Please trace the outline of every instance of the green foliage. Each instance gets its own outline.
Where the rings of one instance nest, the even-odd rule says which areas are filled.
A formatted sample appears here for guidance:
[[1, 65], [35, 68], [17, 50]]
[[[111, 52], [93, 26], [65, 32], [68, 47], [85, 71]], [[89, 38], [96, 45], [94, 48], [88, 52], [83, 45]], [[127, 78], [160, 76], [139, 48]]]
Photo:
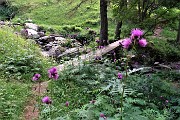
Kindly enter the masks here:
[[[64, 1], [64, 0], [60, 2], [43, 0], [34, 0], [30, 1], [26, 0], [22, 1], [15, 0], [11, 2], [19, 7], [19, 13], [17, 16], [18, 19], [19, 17], [23, 19], [31, 18], [31, 19], [35, 20], [35, 22], [39, 24], [58, 25], [73, 25], [81, 23], [86, 20], [90, 18], [98, 17], [98, 14], [94, 14], [96, 13], [100, 13], [96, 10], [98, 9], [87, 9], [86, 6], [93, 6], [93, 8], [99, 8], [98, 4], [94, 4], [94, 2], [98, 2], [94, 0], [91, 2], [92, 1], [88, 1], [81, 5], [79, 8], [75, 9], [74, 8], [82, 1], [78, 0], [72, 2], [70, 1]], [[27, 5], [28, 7], [30, 9], [27, 9]]]
[[0, 106], [0, 119], [4, 120], [8, 120], [19, 119], [21, 115], [24, 108], [25, 102], [26, 102], [29, 95], [30, 95], [29, 90], [30, 86], [26, 84], [22, 83], [14, 82], [4, 82], [4, 80], [0, 79], [0, 85], [1, 83], [0, 90], [0, 101], [1, 99]]
[[[175, 40], [177, 36], [177, 31], [175, 31], [172, 29], [172, 25], [170, 29], [169, 27], [163, 29], [161, 35], [162, 33], [162, 36], [166, 38], [171, 40]], [[172, 41], [171, 43], [172, 43], [176, 41]], [[177, 25], [176, 28], [177, 30]]]
[[4, 29], [0, 29], [0, 47], [1, 45], [0, 52], [0, 63], [1, 61], [0, 67], [1, 73], [0, 71], [1, 77], [9, 78], [9, 81], [12, 77], [19, 80], [28, 80], [32, 77], [34, 73], [46, 74], [46, 67], [47, 69], [50, 65], [48, 61], [49, 60], [45, 60], [41, 57], [38, 57], [42, 55], [40, 55], [40, 51], [35, 44], [29, 41], [26, 41], [19, 36], [13, 34], [13, 30], [9, 28], [2, 28]]
[[[6, 61], [3, 62], [1, 68], [0, 68], [3, 73], [5, 73], [4, 76], [8, 76], [10, 78], [14, 77], [19, 79], [19, 80], [24, 78], [21, 78], [27, 74], [33, 75], [31, 74], [34, 73], [41, 73], [43, 72], [41, 68], [43, 68], [42, 66], [42, 62], [36, 58], [35, 57], [34, 55], [30, 55], [18, 56], [18, 55], [13, 58], [8, 57], [7, 56]], [[30, 77], [29, 75], [28, 77]]]
[[[161, 117], [165, 119], [166, 118], [172, 119], [177, 119], [178, 116], [176, 115], [179, 113], [178, 106], [176, 109], [175, 105], [176, 107], [179, 103], [178, 101], [179, 95], [180, 97], [179, 91], [175, 85], [169, 82], [169, 80], [177, 76], [169, 76], [167, 75], [169, 74], [165, 75], [169, 77], [162, 76], [162, 74], [166, 74], [166, 72], [164, 73], [159, 73], [148, 75], [150, 76], [144, 75], [138, 75], [129, 77], [128, 84], [129, 82], [130, 87], [134, 88], [135, 89], [139, 91], [137, 92], [142, 92], [144, 97], [148, 102], [148, 104], [147, 105], [153, 109], [155, 110], [151, 110], [146, 113], [147, 111], [144, 113], [149, 115], [146, 115], [153, 120], [154, 118], [150, 115], [153, 115], [152, 113], [148, 113], [150, 112], [154, 112], [160, 117], [153, 116], [157, 118]], [[164, 113], [164, 117], [158, 114], [161, 114], [156, 110], [160, 109], [160, 110], [165, 108], [167, 108], [167, 109], [166, 113]], [[167, 104], [166, 100], [170, 101]]]
[[5, 4], [7, 5], [0, 5], [0, 20], [12, 19], [16, 13], [17, 11], [17, 7], [13, 6], [9, 4]]
[[[138, 54], [142, 56], [143, 55], [147, 56], [144, 59], [143, 57], [144, 61], [144, 62], [151, 63], [158, 62], [156, 61], [160, 62], [177, 61], [180, 59], [180, 47], [175, 45], [174, 44], [173, 42], [175, 42], [174, 39], [171, 43], [167, 42], [168, 41], [164, 39], [152, 38], [149, 37], [148, 40], [149, 40], [149, 44], [146, 48], [138, 49]], [[142, 57], [139, 57], [138, 61], [141, 61], [142, 59]]]
[[[164, 120], [167, 118], [175, 118], [177, 117], [176, 113], [171, 112], [167, 108], [167, 112], [163, 113], [162, 110], [165, 106], [178, 112], [178, 108], [174, 106], [168, 106], [171, 104], [166, 104], [165, 101], [167, 98], [170, 102], [171, 95], [173, 95], [176, 102], [171, 103], [176, 103], [177, 101], [175, 96], [178, 96], [178, 91], [176, 91], [171, 87], [173, 86], [159, 77], [159, 74], [152, 75], [151, 77], [141, 76], [129, 76], [128, 82], [126, 84], [124, 91], [125, 92], [124, 96], [123, 115], [120, 111], [121, 101], [120, 103], [123, 81], [118, 80], [116, 75], [118, 71], [114, 69], [114, 66], [109, 62], [107, 61], [102, 64], [79, 64], [79, 66], [75, 68], [70, 66], [64, 71], [60, 74], [61, 77], [56, 81], [52, 81], [51, 85], [50, 85], [53, 89], [53, 97], [52, 95], [53, 102], [51, 110], [51, 118], [62, 119], [70, 119], [74, 120], [79, 119], [87, 120], [98, 119], [101, 112], [109, 119], [116, 120], [120, 119], [121, 114], [125, 120], [135, 119], [140, 120]], [[42, 119], [49, 118], [48, 106], [44, 106], [42, 109]], [[66, 101], [69, 101], [70, 105], [66, 108], [65, 104]], [[91, 100], [95, 100], [95, 103], [89, 102]], [[160, 96], [164, 97], [161, 101]], [[173, 115], [169, 115], [170, 112]]]
[[85, 25], [91, 25], [95, 26], [100, 24], [100, 19], [96, 19], [98, 20], [87, 20], [85, 21]]
[[65, 25], [67, 26], [63, 26], [62, 29], [66, 31], [67, 33], [76, 32], [81, 32], [82, 30], [82, 28], [81, 27], [77, 27], [73, 25]]

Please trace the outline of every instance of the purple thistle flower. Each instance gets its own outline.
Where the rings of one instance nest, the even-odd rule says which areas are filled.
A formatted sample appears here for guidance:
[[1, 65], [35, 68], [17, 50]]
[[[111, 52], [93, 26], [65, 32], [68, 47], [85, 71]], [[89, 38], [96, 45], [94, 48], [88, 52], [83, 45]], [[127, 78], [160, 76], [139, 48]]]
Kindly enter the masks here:
[[136, 29], [132, 29], [131, 32], [131, 39], [139, 38], [138, 39], [144, 34], [144, 33], [145, 32], [138, 28], [134, 28]]
[[33, 81], [37, 81], [41, 76], [41, 75], [36, 73], [32, 78]]
[[139, 40], [139, 45], [142, 47], [146, 47], [147, 43], [146, 39], [142, 38], [143, 39]]
[[118, 73], [118, 79], [122, 79], [123, 77], [124, 76], [120, 73]]
[[169, 103], [169, 101], [167, 100], [164, 102]]
[[121, 42], [119, 43], [121, 44], [123, 48], [128, 49], [132, 42], [130, 38], [127, 38], [125, 39]]
[[48, 74], [49, 78], [53, 78], [53, 79], [57, 80], [59, 76], [57, 72], [58, 72], [56, 67], [52, 67], [52, 68], [48, 70]]
[[47, 96], [43, 98], [42, 101], [43, 103], [50, 104], [52, 103], [51, 99]]
[[66, 100], [65, 106], [68, 107], [69, 106], [69, 102], [67, 101]]

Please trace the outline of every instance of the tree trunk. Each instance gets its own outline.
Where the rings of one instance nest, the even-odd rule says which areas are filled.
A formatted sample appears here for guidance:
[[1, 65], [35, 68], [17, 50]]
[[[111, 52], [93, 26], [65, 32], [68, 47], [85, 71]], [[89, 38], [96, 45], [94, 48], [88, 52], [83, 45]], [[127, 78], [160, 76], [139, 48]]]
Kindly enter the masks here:
[[180, 45], [180, 18], [179, 21], [179, 25], [177, 37], [177, 43], [179, 43]]
[[108, 44], [107, 40], [108, 42], [108, 26], [107, 11], [107, 0], [100, 0], [100, 13], [101, 21], [100, 25], [101, 23], [100, 34], [100, 44], [103, 45], [107, 45]]
[[115, 40], [116, 40], [120, 39], [121, 29], [122, 25], [122, 21], [121, 21], [117, 23], [116, 27], [115, 36]]

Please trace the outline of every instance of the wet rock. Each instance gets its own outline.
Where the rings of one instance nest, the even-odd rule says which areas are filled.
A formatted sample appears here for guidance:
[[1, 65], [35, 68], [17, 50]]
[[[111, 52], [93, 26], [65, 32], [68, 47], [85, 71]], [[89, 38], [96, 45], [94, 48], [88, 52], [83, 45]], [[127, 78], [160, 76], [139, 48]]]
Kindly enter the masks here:
[[36, 43], [42, 46], [45, 45], [44, 43], [37, 40]]
[[5, 25], [5, 22], [4, 21], [0, 21], [0, 25]]
[[59, 46], [53, 46], [48, 52], [49, 56], [52, 57], [56, 57], [63, 53], [65, 50], [66, 52], [66, 48]]
[[41, 31], [39, 33], [38, 31], [38, 35], [41, 37], [44, 37], [45, 36], [45, 32]]
[[43, 45], [43, 50], [48, 51], [54, 46], [52, 44], [48, 44], [44, 46]]
[[24, 29], [32, 29], [36, 31], [38, 31], [39, 28], [38, 25], [37, 25], [33, 23], [25, 23], [24, 27], [26, 28]]
[[77, 47], [73, 48], [70, 48], [65, 51], [56, 58], [61, 58], [65, 56], [74, 56], [83, 52], [85, 50], [82, 48]]
[[38, 34], [38, 32], [32, 29], [24, 29], [22, 30], [21, 31], [21, 35], [28, 39], [36, 39], [40, 37]]
[[65, 38], [61, 37], [55, 37], [55, 40], [59, 42], [56, 42], [61, 45], [66, 43], [67, 40]]
[[55, 41], [55, 37], [53, 36], [43, 36], [45, 37], [40, 37], [38, 41], [45, 43], [47, 43]]

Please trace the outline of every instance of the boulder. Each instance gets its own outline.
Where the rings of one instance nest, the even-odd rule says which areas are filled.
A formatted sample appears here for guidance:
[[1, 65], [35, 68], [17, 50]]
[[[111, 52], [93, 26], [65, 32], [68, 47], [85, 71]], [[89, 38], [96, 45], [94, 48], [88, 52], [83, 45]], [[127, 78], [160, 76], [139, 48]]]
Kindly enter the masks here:
[[41, 37], [44, 37], [45, 36], [45, 32], [41, 31], [39, 33], [38, 31], [38, 35]]
[[66, 39], [62, 37], [55, 37], [55, 40], [59, 42], [57, 43], [61, 45], [66, 43]]
[[38, 39], [40, 36], [39, 37], [38, 32], [32, 29], [22, 29], [21, 31], [21, 35], [27, 38], [28, 39]]
[[40, 37], [38, 41], [45, 43], [49, 43], [55, 41], [55, 37], [53, 36], [43, 36], [45, 37]]
[[84, 48], [74, 47], [76, 48], [70, 48], [65, 51], [61, 54], [57, 56], [57, 58], [61, 58], [65, 56], [74, 56], [83, 52], [84, 52]]
[[53, 46], [48, 52], [49, 56], [52, 57], [56, 57], [63, 53], [65, 50], [66, 52], [66, 48], [59, 46]]
[[25, 23], [25, 26], [24, 24], [25, 29], [32, 29], [36, 31], [40, 30], [39, 29], [38, 25], [37, 25], [33, 23]]
[[4, 21], [0, 21], [0, 25], [5, 25], [5, 22]]
[[54, 46], [51, 44], [45, 44], [47, 45], [43, 46], [43, 50], [48, 51]]

